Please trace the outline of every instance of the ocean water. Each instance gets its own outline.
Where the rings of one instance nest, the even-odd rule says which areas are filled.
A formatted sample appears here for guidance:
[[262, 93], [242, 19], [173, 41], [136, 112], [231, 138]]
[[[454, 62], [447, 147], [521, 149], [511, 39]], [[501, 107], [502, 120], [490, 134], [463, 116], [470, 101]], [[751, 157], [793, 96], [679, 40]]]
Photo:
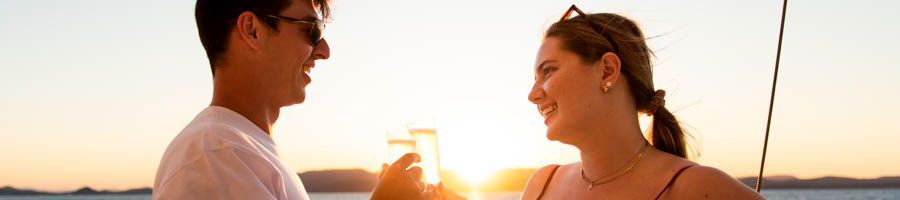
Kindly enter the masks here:
[[798, 189], [775, 189], [771, 190], [764, 190], [763, 194], [767, 199], [788, 200], [900, 200], [900, 189]]
[[[768, 199], [775, 200], [900, 200], [900, 189], [774, 189], [763, 191], [763, 195]], [[0, 195], [0, 200], [149, 200], [151, 195], [57, 195], [35, 196], [6, 196]], [[363, 200], [368, 199], [369, 193], [311, 193], [310, 196], [312, 200]], [[518, 200], [520, 197], [518, 192], [503, 192], [499, 193], [481, 193], [474, 197], [470, 196], [470, 200]]]

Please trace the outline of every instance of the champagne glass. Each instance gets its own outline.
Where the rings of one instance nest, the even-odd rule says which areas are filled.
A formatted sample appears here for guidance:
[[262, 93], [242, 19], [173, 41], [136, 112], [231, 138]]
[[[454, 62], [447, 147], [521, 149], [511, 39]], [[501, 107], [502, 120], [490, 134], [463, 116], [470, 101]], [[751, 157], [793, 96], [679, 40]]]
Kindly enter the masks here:
[[388, 130], [386, 134], [387, 138], [388, 152], [388, 163], [390, 164], [396, 161], [405, 154], [415, 152], [416, 145], [416, 141], [412, 137], [407, 129], [398, 127], [393, 129]]
[[440, 165], [438, 141], [437, 131], [433, 120], [421, 120], [414, 122], [407, 125], [408, 132], [416, 142], [415, 150], [422, 158], [419, 165], [423, 170], [424, 182], [431, 184], [438, 184], [441, 180], [441, 169]]
[[420, 155], [421, 161], [413, 166], [422, 167], [423, 173], [423, 181], [429, 184], [438, 184], [441, 180], [441, 172], [439, 157], [439, 152], [436, 129], [432, 120], [420, 120], [408, 124], [403, 128], [398, 128], [387, 130], [388, 155], [388, 163], [392, 163], [407, 153], [415, 152]]

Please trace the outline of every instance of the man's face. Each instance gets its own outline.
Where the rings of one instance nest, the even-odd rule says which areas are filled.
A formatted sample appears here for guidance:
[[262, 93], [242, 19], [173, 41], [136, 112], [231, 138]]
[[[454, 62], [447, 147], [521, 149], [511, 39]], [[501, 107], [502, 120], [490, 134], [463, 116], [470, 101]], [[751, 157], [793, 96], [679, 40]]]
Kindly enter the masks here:
[[[328, 58], [330, 53], [329, 46], [325, 40], [320, 40], [315, 46], [310, 39], [310, 29], [316, 28], [312, 25], [308, 24], [286, 22], [282, 20], [277, 20], [277, 32], [272, 29], [261, 47], [261, 68], [260, 77], [250, 77], [259, 79], [263, 84], [261, 90], [269, 90], [273, 104], [284, 106], [301, 103], [305, 100], [305, 87], [312, 81], [309, 73], [314, 66], [316, 60]], [[287, 8], [276, 15], [309, 21], [321, 20], [309, 0], [295, 0]], [[262, 20], [267, 16], [257, 16]]]

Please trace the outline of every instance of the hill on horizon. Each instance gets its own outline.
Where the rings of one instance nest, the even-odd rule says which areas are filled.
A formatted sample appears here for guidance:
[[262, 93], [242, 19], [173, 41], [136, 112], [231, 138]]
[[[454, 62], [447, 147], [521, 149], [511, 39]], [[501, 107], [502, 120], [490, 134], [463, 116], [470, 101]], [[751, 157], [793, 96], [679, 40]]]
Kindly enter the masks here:
[[[377, 182], [377, 174], [360, 169], [335, 169], [333, 170], [309, 171], [298, 174], [308, 192], [368, 192], [374, 189]], [[833, 189], [884, 188], [900, 188], [900, 176], [889, 176], [871, 179], [861, 179], [831, 176], [809, 179], [800, 179], [793, 176], [781, 175], [764, 177], [763, 189]], [[478, 185], [477, 190], [483, 192], [518, 192], [523, 190], [530, 176], [537, 169], [529, 168], [511, 168], [498, 171], [482, 183]], [[83, 187], [70, 192], [47, 192], [31, 189], [18, 189], [11, 186], [0, 187], [0, 195], [80, 195], [87, 194], [91, 195], [114, 194], [148, 194], [152, 193], [152, 188], [148, 187], [119, 191], [98, 190], [88, 187]], [[450, 170], [444, 170], [442, 175], [443, 183], [454, 191], [463, 192], [469, 191], [475, 187], [462, 179], [457, 172]], [[755, 187], [756, 177], [744, 177], [737, 179], [749, 187]]]

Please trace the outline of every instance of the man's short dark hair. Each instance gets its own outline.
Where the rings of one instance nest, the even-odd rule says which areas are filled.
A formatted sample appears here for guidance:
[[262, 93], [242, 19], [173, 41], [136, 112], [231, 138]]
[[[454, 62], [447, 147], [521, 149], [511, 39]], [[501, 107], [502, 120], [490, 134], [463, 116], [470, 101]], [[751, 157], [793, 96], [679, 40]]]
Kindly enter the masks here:
[[[235, 25], [237, 19], [240, 14], [245, 11], [250, 11], [258, 15], [277, 14], [284, 10], [290, 5], [292, 0], [198, 0], [195, 6], [195, 17], [201, 42], [206, 52], [210, 65], [211, 69], [214, 75], [216, 63], [225, 51], [227, 47], [227, 40], [232, 29]], [[314, 6], [321, 14], [324, 19], [328, 17], [330, 13], [328, 0], [311, 0]], [[267, 18], [260, 18], [271, 27], [277, 31], [277, 24], [275, 20]]]

